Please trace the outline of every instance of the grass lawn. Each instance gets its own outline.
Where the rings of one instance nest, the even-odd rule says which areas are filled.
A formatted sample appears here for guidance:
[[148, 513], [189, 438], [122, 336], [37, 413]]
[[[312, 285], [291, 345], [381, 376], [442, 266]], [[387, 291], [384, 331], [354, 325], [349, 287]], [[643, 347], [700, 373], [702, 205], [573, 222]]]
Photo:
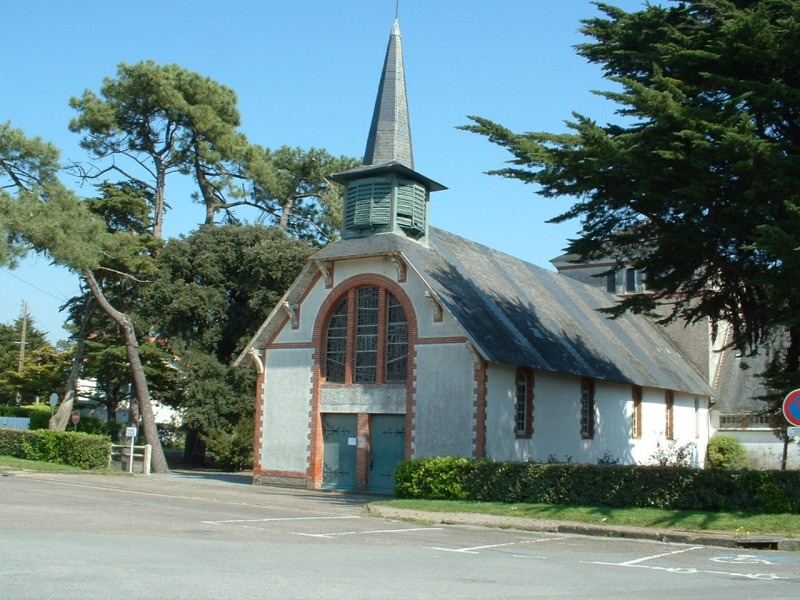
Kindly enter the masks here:
[[690, 530], [708, 530], [738, 532], [743, 536], [756, 533], [774, 533], [794, 537], [800, 535], [800, 514], [756, 514], [741, 512], [712, 512], [667, 510], [652, 508], [628, 508], [586, 507], [534, 504], [511, 504], [484, 502], [425, 500], [407, 500], [403, 499], [377, 503], [406, 509], [441, 512], [469, 512], [505, 516], [572, 521], [596, 524], [685, 529]]
[[4, 455], [0, 455], [0, 467], [8, 467], [12, 468], [45, 471], [82, 471], [79, 467], [39, 461], [26, 460]]

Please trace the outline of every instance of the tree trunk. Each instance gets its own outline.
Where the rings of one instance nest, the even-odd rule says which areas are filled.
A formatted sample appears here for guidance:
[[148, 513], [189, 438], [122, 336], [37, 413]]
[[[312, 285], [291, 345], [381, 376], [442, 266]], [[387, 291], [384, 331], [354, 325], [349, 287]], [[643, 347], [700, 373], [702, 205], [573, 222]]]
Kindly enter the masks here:
[[114, 308], [105, 297], [91, 270], [85, 269], [83, 275], [100, 307], [116, 322], [120, 325], [126, 342], [127, 357], [131, 366], [132, 382], [137, 396], [146, 442], [152, 446], [152, 471], [156, 473], [164, 473], [169, 471], [156, 426], [146, 378], [138, 351], [138, 343], [132, 321], [128, 315], [121, 312]]
[[56, 431], [65, 431], [67, 425], [74, 405], [74, 400], [77, 388], [77, 383], [83, 363], [83, 357], [85, 345], [85, 340], [91, 317], [96, 305], [91, 297], [87, 297], [86, 302], [82, 316], [81, 326], [78, 336], [75, 355], [73, 361], [71, 372], [68, 380], [67, 389], [61, 402], [56, 412], [51, 418], [49, 422], [48, 429]]
[[156, 185], [154, 197], [153, 232], [153, 236], [159, 239], [163, 239], [163, 225], [165, 206], [165, 194], [166, 174], [161, 157], [155, 157], [154, 160], [157, 172], [156, 179]]

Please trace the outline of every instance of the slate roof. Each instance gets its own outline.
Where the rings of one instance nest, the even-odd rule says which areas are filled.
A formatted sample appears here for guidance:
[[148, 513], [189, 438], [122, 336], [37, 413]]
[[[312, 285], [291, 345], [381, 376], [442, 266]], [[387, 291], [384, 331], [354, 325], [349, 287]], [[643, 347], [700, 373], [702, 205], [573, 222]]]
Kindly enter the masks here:
[[[615, 296], [437, 228], [430, 227], [428, 247], [394, 234], [384, 234], [338, 241], [314, 255], [311, 260], [339, 260], [393, 254], [402, 255], [411, 270], [416, 271], [442, 305], [457, 321], [486, 360], [615, 382], [667, 389], [707, 396], [713, 395], [706, 381], [679, 353], [658, 327], [644, 317], [629, 315], [613, 320], [598, 312], [598, 308], [613, 305]], [[274, 312], [236, 363], [242, 362], [248, 349], [262, 347], [282, 323], [282, 314], [271, 323]], [[289, 302], [299, 300], [310, 280], [307, 269], [284, 298]]]
[[364, 156], [364, 165], [377, 165], [394, 161], [398, 162], [413, 170], [414, 166], [412, 142], [405, 80], [401, 37], [398, 23], [395, 19], [389, 40]]

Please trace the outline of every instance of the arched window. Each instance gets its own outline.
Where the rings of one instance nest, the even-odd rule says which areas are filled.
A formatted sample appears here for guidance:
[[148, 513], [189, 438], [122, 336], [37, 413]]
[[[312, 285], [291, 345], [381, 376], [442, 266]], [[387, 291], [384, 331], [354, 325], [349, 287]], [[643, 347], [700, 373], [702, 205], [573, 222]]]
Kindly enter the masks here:
[[594, 382], [588, 378], [583, 378], [581, 382], [580, 422], [580, 427], [581, 437], [585, 439], [591, 439], [594, 437], [595, 417], [595, 395]]
[[521, 367], [517, 369], [515, 384], [515, 433], [518, 438], [526, 438], [531, 436], [533, 432], [533, 389], [534, 383], [532, 370]]
[[324, 371], [326, 381], [333, 383], [343, 383], [372, 384], [405, 382], [407, 377], [408, 337], [408, 327], [405, 313], [399, 301], [386, 289], [374, 286], [367, 286], [350, 289], [332, 310], [327, 326], [325, 350]]

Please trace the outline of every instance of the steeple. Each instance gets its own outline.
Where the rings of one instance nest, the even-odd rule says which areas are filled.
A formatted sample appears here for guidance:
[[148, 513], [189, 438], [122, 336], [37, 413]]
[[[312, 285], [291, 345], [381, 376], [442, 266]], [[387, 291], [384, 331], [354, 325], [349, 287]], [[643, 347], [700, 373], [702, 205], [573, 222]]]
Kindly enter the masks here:
[[389, 39], [364, 157], [364, 165], [377, 165], [390, 162], [397, 162], [411, 169], [414, 168], [409, 116], [402, 50], [402, 41], [398, 21], [395, 20]]
[[334, 180], [346, 184], [342, 238], [364, 237], [376, 234], [392, 233], [413, 239], [427, 245], [429, 205], [429, 192], [447, 189], [413, 170], [414, 166], [400, 29], [396, 18], [390, 35], [369, 132], [363, 166], [333, 175]]

